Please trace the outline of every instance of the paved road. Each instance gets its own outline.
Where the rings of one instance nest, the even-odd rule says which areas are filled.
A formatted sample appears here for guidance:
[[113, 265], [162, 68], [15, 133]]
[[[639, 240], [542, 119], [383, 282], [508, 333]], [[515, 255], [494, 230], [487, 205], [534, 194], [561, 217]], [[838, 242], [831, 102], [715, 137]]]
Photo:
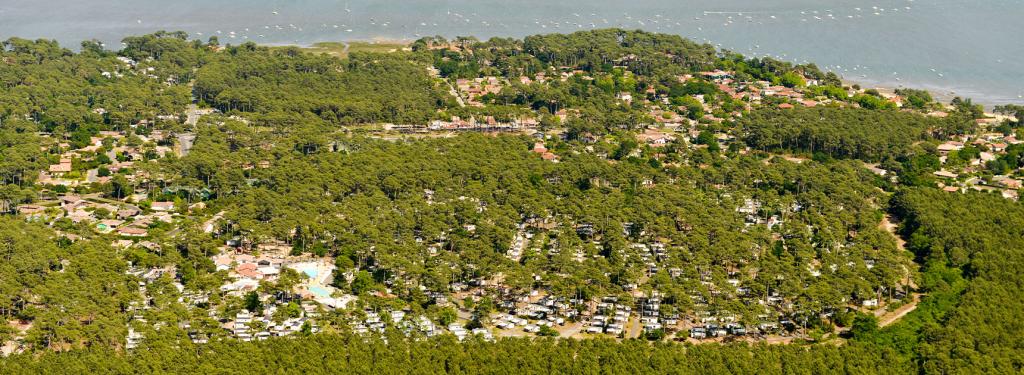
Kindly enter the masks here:
[[90, 183], [94, 183], [98, 181], [98, 169], [89, 169], [91, 170], [87, 170], [86, 182]]
[[200, 114], [196, 104], [190, 104], [186, 110], [186, 118], [185, 125], [191, 126], [195, 126], [197, 124], [200, 117]]
[[456, 98], [458, 103], [461, 107], [466, 107], [466, 105], [462, 97], [451, 83], [446, 81], [450, 89], [450, 94]]
[[104, 198], [101, 193], [93, 193], [91, 194], [87, 194], [82, 196], [82, 198], [92, 201], [111, 204], [121, 206], [125, 206], [137, 210], [141, 211], [141, 208], [135, 205], [122, 201]]
[[179, 147], [179, 151], [182, 157], [183, 156], [187, 155], [192, 147], [193, 147], [196, 136], [192, 133], [184, 133], [182, 134], [178, 134], [177, 136]]
[[212, 227], [214, 223], [222, 218], [226, 212], [227, 211], [220, 211], [212, 217], [204, 222], [202, 228], [203, 231], [206, 232], [208, 227], [209, 228], [213, 228]]
[[[194, 133], [183, 133], [177, 135], [178, 144], [179, 146], [179, 155], [184, 156], [188, 154], [194, 143], [196, 137]], [[190, 104], [186, 110], [186, 118], [185, 125], [193, 128], [197, 125], [202, 113], [198, 108], [196, 104]]]

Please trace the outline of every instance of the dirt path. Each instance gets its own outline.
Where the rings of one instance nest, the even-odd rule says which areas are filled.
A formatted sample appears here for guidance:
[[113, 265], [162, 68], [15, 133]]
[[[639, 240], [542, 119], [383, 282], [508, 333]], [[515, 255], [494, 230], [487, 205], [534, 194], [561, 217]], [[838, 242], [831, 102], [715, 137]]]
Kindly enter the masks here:
[[5, 357], [20, 352], [22, 348], [21, 343], [24, 339], [27, 331], [34, 325], [30, 322], [24, 324], [16, 320], [6, 322], [7, 325], [15, 331], [15, 335], [8, 342], [0, 342], [0, 357]]
[[[884, 327], [892, 324], [916, 309], [922, 297], [922, 293], [912, 293], [912, 301], [892, 311], [879, 310], [876, 315], [879, 319], [879, 326]], [[901, 238], [896, 232], [898, 226], [892, 220], [891, 216], [887, 214], [882, 218], [879, 228], [891, 234], [896, 241], [897, 246], [900, 251], [907, 251], [906, 246], [906, 241]], [[911, 288], [917, 289], [917, 287], [912, 278], [908, 283]]]
[[879, 320], [878, 323], [879, 327], [884, 327], [892, 324], [916, 309], [922, 295], [921, 293], [914, 293], [912, 296], [912, 300], [909, 304], [904, 305], [893, 311], [886, 312], [878, 316]]
[[640, 321], [639, 317], [631, 317], [627, 322], [625, 329], [625, 338], [639, 338], [643, 333], [643, 327]]
[[782, 158], [788, 161], [800, 164], [810, 160], [810, 159], [807, 158], [794, 155], [790, 155], [786, 154], [788, 155], [782, 155]]
[[560, 337], [572, 338], [575, 337], [584, 331], [585, 327], [582, 322], [578, 322], [574, 323], [570, 323], [564, 326], [555, 327], [555, 330], [559, 332]]
[[902, 251], [906, 251], [905, 244], [907, 243], [896, 233], [897, 225], [893, 223], [890, 215], [887, 214], [883, 216], [882, 220], [879, 225], [879, 228], [888, 232], [893, 236], [897, 243], [898, 248]]

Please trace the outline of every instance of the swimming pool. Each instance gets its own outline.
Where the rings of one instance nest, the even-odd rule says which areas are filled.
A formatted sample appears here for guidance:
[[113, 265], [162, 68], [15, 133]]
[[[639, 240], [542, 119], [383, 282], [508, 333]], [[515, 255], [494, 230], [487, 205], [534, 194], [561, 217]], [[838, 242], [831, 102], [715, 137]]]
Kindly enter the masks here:
[[322, 286], [311, 286], [307, 289], [311, 292], [316, 296], [322, 298], [330, 298], [331, 296], [331, 291], [326, 288]]
[[318, 275], [318, 270], [316, 264], [310, 264], [306, 263], [304, 264], [297, 264], [290, 266], [294, 269], [307, 275], [310, 279], [316, 280]]

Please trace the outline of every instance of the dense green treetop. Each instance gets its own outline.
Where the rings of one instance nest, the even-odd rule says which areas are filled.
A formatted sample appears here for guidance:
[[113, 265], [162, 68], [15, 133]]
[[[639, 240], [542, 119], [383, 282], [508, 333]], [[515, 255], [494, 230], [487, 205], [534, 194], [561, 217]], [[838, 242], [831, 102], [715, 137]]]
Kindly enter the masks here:
[[[58, 161], [66, 150], [84, 147], [103, 130], [125, 131], [128, 145], [156, 129], [197, 135], [189, 154], [157, 159], [150, 143], [135, 168], [147, 177], [132, 180], [105, 167], [123, 155], [92, 154], [74, 161], [76, 174], [86, 165], [111, 182], [76, 190], [122, 200], [138, 187], [148, 201], [174, 201], [188, 218], [149, 225], [157, 249], [141, 246], [114, 250], [113, 238], [65, 218], [46, 225], [14, 217], [0, 217], [0, 315], [0, 343], [17, 336], [28, 352], [0, 360], [0, 373], [100, 372], [255, 372], [584, 373], [1020, 373], [1024, 365], [1020, 298], [1024, 212], [1019, 203], [983, 193], [951, 194], [928, 187], [941, 164], [934, 144], [975, 130], [982, 109], [968, 99], [955, 98], [949, 118], [923, 116], [937, 106], [925, 91], [900, 90], [909, 105], [903, 111], [871, 89], [851, 97], [836, 76], [813, 66], [746, 57], [670, 35], [613, 29], [511, 39], [423, 38], [408, 53], [353, 53], [344, 59], [304, 53], [299, 49], [196, 42], [180, 31], [126, 38], [119, 52], [87, 40], [78, 54], [47, 40], [8, 39], [0, 52], [0, 207], [8, 213], [18, 204], [48, 200], [70, 188], [33, 186], [39, 171]], [[264, 309], [259, 292], [233, 298], [218, 290], [227, 277], [210, 259], [228, 239], [249, 243], [282, 241], [296, 254], [331, 258], [353, 278], [335, 277], [333, 286], [359, 296], [358, 308], [398, 308], [455, 321], [459, 316], [425, 293], [450, 293], [453, 283], [501, 278], [512, 296], [540, 289], [559, 297], [631, 296], [630, 291], [661, 292], [665, 314], [726, 314], [749, 326], [764, 320], [793, 320], [819, 338], [845, 328], [840, 344], [689, 345], [635, 340], [510, 339], [457, 342], [452, 337], [357, 336], [328, 316], [321, 335], [247, 343], [216, 338], [208, 345], [194, 346], [182, 321], [218, 333], [222, 322], [184, 306], [175, 284], [228, 301], [220, 313]], [[454, 116], [509, 120], [536, 116], [543, 130], [563, 130], [565, 137], [467, 134], [448, 138], [374, 137], [366, 124], [421, 124]], [[739, 79], [795, 88], [834, 104], [778, 110], [778, 98], [752, 110], [699, 72], [726, 69]], [[123, 350], [133, 307], [142, 302], [128, 263], [141, 268], [171, 266], [179, 271], [148, 283], [151, 326], [139, 351]], [[924, 292], [919, 307], [895, 324], [880, 328], [876, 317], [856, 313], [862, 300]], [[647, 104], [659, 101], [660, 116], [681, 115], [698, 123], [658, 148], [637, 138], [636, 129], [655, 123]], [[447, 92], [457, 79], [504, 77], [509, 84], [480, 98], [485, 107], [461, 107]], [[1024, 149], [1009, 145], [1009, 151], [983, 167], [1001, 173], [1024, 165]], [[880, 225], [886, 212], [901, 221], [907, 252]], [[507, 252], [520, 229], [538, 238], [515, 260]], [[220, 111], [188, 126], [181, 120], [192, 103]], [[285, 270], [278, 285], [261, 285], [261, 291], [288, 291], [302, 276]], [[863, 168], [863, 162], [878, 162], [899, 177], [885, 180]], [[636, 244], [665, 246], [655, 268]], [[559, 157], [557, 164], [531, 151], [537, 141]], [[982, 151], [970, 145], [949, 158], [971, 160]], [[224, 216], [208, 234], [199, 223], [220, 211]], [[1006, 130], [1019, 127], [1021, 109], [1007, 105], [998, 111], [1018, 117]], [[770, 308], [759, 299], [770, 294], [787, 302]], [[297, 305], [282, 305], [278, 316], [296, 315]], [[566, 78], [533, 81], [540, 72]], [[772, 153], [813, 154], [806, 160]], [[705, 118], [735, 112], [734, 120]], [[475, 310], [494, 309], [492, 300]]]

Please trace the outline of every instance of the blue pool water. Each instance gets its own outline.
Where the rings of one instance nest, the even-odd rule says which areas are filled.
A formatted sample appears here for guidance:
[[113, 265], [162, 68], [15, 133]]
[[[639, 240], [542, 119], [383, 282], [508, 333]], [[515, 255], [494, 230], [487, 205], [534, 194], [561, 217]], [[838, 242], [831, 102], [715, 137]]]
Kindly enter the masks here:
[[303, 265], [294, 267], [296, 269], [308, 276], [310, 278], [315, 280], [318, 275], [318, 271], [315, 265]]
[[324, 298], [328, 298], [332, 296], [329, 290], [321, 286], [312, 286], [308, 288], [310, 292], [311, 292], [318, 297]]

